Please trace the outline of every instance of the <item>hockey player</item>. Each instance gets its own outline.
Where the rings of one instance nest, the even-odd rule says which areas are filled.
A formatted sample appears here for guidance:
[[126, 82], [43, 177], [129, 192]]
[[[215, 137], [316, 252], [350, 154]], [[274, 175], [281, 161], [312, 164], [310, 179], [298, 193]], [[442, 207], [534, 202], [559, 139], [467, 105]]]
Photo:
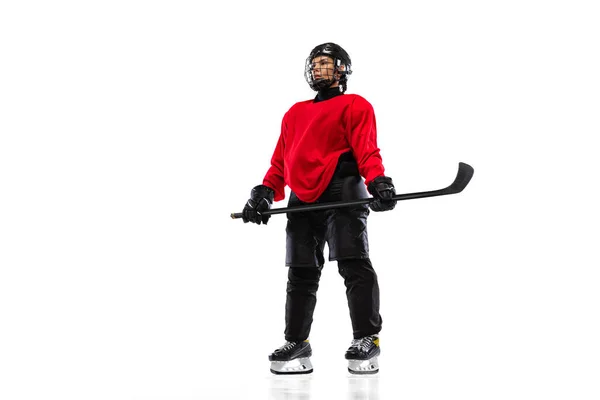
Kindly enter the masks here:
[[261, 184], [253, 188], [242, 213], [245, 223], [267, 224], [271, 215], [260, 214], [270, 209], [273, 203], [284, 199], [286, 184], [291, 190], [288, 207], [308, 204], [350, 200], [369, 197], [368, 191], [376, 200], [366, 205], [353, 206], [334, 209], [288, 213], [286, 231], [286, 264], [288, 272], [285, 318], [285, 344], [270, 354], [271, 372], [278, 374], [311, 373], [313, 369], [310, 359], [312, 350], [308, 339], [316, 303], [316, 295], [324, 262], [323, 250], [326, 241], [329, 249], [329, 261], [337, 261], [339, 273], [344, 279], [354, 339], [345, 355], [350, 373], [376, 373], [379, 369], [377, 358], [380, 352], [378, 335], [383, 324], [379, 311], [380, 299], [377, 276], [369, 257], [367, 229], [367, 218], [371, 210], [376, 212], [391, 210], [396, 206], [395, 189], [391, 178], [386, 176], [377, 142], [376, 122], [373, 107], [366, 99], [356, 94], [346, 94], [348, 76], [352, 73], [350, 57], [344, 49], [335, 43], [325, 43], [315, 47], [306, 59], [305, 78], [309, 85], [318, 94], [312, 99], [298, 102], [289, 109], [282, 119], [281, 132], [271, 159], [271, 164]]

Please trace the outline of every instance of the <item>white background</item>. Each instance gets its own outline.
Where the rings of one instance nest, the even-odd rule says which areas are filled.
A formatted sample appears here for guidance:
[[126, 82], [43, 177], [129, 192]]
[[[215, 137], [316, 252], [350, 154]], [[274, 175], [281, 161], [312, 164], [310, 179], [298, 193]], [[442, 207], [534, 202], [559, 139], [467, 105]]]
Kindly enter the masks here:
[[[218, 2], [116, 1], [5, 1], [0, 8], [0, 399], [203, 399], [224, 398], [515, 399], [597, 399], [600, 395], [600, 293], [598, 145], [600, 99], [599, 14], [593, 1], [426, 1], [385, 4], [378, 2]], [[354, 63], [348, 93], [359, 93], [374, 105], [386, 173], [394, 179], [399, 193], [438, 189], [453, 181], [459, 160], [473, 165], [476, 174], [466, 190], [458, 195], [400, 202], [394, 212], [371, 214], [369, 228], [372, 261], [379, 275], [383, 318], [381, 372], [374, 380], [348, 379], [343, 355], [352, 337], [343, 284], [335, 263], [325, 265], [311, 337], [315, 374], [305, 380], [276, 380], [268, 371], [267, 354], [283, 343], [285, 287], [285, 215], [275, 215], [265, 228], [229, 218], [230, 212], [240, 212], [253, 186], [261, 183], [279, 134], [281, 117], [294, 102], [315, 96], [303, 79], [304, 60], [313, 47], [331, 40], [348, 50]]]

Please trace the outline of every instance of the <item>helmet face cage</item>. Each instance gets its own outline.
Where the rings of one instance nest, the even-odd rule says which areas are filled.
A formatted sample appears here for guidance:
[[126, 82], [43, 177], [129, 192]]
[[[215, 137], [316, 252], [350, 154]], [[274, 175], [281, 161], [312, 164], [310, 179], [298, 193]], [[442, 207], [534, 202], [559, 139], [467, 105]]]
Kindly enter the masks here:
[[[345, 84], [347, 81], [347, 76], [352, 73], [350, 59], [345, 51], [335, 44], [328, 43], [323, 45], [318, 46], [314, 49], [306, 60], [305, 67], [305, 78], [311, 89], [318, 91], [329, 87], [338, 80], [342, 86], [342, 90], [345, 91]], [[325, 56], [333, 60], [333, 70], [328, 67], [324, 69], [324, 67], [315, 65], [314, 59], [320, 56]], [[320, 77], [315, 77], [314, 71], [318, 68], [321, 73]]]

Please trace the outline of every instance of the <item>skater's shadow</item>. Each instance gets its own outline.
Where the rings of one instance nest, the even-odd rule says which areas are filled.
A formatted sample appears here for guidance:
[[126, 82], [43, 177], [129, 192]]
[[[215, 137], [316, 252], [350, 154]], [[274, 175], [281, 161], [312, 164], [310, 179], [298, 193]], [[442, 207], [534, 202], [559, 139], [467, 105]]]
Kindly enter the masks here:
[[348, 376], [347, 400], [379, 400], [379, 375], [371, 375], [357, 376]]
[[303, 374], [299, 375], [276, 375], [269, 377], [270, 381], [269, 400], [311, 400], [312, 391], [312, 374]]

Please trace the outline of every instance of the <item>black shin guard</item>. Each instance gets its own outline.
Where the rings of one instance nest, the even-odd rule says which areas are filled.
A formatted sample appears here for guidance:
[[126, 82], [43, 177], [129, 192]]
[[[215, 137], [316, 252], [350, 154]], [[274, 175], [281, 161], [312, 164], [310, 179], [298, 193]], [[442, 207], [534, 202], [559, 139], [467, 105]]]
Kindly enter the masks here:
[[369, 258], [362, 259], [350, 259], [338, 261], [338, 269], [340, 274], [344, 279], [349, 310], [352, 323], [354, 339], [357, 339], [380, 332], [382, 325], [382, 319], [379, 312], [380, 304], [380, 296], [377, 276]]
[[316, 304], [316, 295], [318, 288], [322, 267], [289, 267], [288, 276], [285, 320], [286, 324], [285, 335], [285, 339], [289, 341], [302, 341], [308, 338], [313, 320], [313, 315]]

